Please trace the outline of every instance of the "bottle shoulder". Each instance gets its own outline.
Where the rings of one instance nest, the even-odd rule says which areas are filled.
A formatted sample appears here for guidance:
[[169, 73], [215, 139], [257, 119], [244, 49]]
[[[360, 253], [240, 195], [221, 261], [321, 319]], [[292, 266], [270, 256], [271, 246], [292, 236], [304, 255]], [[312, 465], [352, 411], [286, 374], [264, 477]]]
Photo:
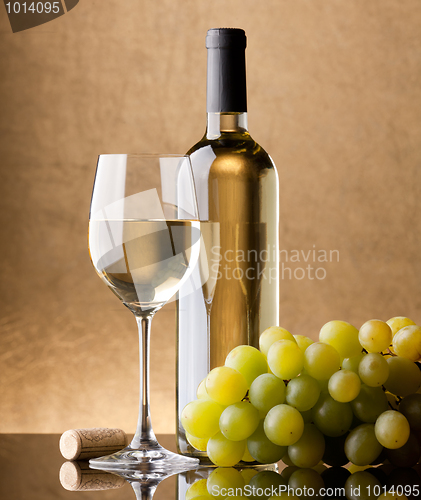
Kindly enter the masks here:
[[275, 171], [275, 165], [267, 152], [251, 137], [249, 133], [231, 133], [223, 133], [220, 137], [213, 139], [209, 139], [206, 135], [187, 152], [191, 156], [193, 164], [203, 163], [206, 158], [206, 164], [213, 169], [223, 164], [224, 170], [230, 166], [241, 166], [247, 170], [259, 171], [261, 173], [271, 170]]

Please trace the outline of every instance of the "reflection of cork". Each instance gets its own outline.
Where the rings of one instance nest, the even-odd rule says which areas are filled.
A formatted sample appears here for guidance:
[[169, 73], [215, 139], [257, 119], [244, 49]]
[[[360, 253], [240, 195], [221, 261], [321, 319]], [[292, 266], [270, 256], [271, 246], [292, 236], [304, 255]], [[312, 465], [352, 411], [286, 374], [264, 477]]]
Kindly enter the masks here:
[[103, 471], [90, 469], [87, 461], [81, 461], [79, 462], [64, 462], [61, 468], [59, 475], [61, 484], [66, 490], [75, 491], [88, 491], [114, 489], [122, 487], [126, 482], [122, 477]]
[[91, 429], [78, 429], [65, 431], [60, 439], [60, 450], [64, 458], [68, 460], [85, 459], [93, 458], [111, 454], [121, 450], [127, 446], [127, 437], [124, 431], [120, 429], [93, 428]]

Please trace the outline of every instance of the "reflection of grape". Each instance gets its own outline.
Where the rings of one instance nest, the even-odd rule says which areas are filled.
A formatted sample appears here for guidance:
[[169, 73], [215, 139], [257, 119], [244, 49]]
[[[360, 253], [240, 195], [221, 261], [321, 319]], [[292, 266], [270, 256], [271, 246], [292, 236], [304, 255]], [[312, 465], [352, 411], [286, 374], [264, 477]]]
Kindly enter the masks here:
[[307, 373], [314, 378], [318, 380], [328, 380], [340, 367], [340, 357], [338, 352], [330, 345], [319, 342], [315, 342], [307, 348], [304, 354], [304, 366]]
[[304, 428], [304, 424], [303, 419], [299, 411], [285, 404], [281, 404], [272, 408], [268, 413], [264, 421], [264, 430], [268, 438], [274, 443], [280, 446], [288, 446], [296, 442], [302, 435]]
[[259, 422], [259, 411], [247, 401], [243, 401], [229, 406], [221, 414], [219, 422], [219, 426], [222, 433], [227, 439], [234, 441], [241, 441], [248, 438], [256, 429]]
[[228, 467], [224, 468], [218, 467], [210, 474], [207, 480], [207, 492], [212, 495], [217, 495], [215, 494], [224, 488], [244, 488], [245, 482], [240, 472], [234, 468]]
[[277, 341], [271, 345], [267, 355], [268, 363], [271, 371], [278, 377], [285, 380], [293, 378], [297, 376], [302, 371], [304, 363], [304, 357], [303, 353], [295, 341], [285, 340], [286, 339]]
[[380, 444], [389, 449], [394, 449], [402, 447], [408, 440], [410, 433], [410, 428], [406, 417], [399, 412], [394, 410], [388, 410], [381, 414], [376, 421], [375, 426], [375, 435]]
[[320, 394], [320, 390], [319, 385], [316, 380], [308, 375], [302, 375], [289, 381], [286, 391], [286, 397], [287, 403], [300, 411], [300, 412], [309, 410], [316, 404]]
[[369, 353], [362, 359], [359, 365], [359, 370], [358, 372], [362, 382], [369, 386], [373, 387], [377, 387], [383, 385], [386, 381], [388, 377], [389, 373], [389, 366], [386, 359], [382, 355], [378, 353]]
[[264, 355], [257, 349], [251, 346], [245, 345], [240, 345], [233, 349], [228, 355], [225, 362], [225, 365], [236, 370], [242, 374], [246, 380], [249, 387], [254, 379], [260, 375], [268, 372], [268, 366]]
[[350, 324], [344, 321], [334, 320], [336, 321], [331, 321], [325, 324], [320, 331], [319, 336], [319, 341], [332, 345], [343, 359], [355, 356], [362, 352], [362, 348], [358, 338], [358, 330]]
[[279, 340], [285, 339], [290, 340], [295, 342], [293, 335], [285, 329], [281, 327], [274, 326], [266, 329], [260, 336], [259, 341], [259, 347], [261, 351], [266, 357], [270, 348], [273, 343]]
[[313, 490], [313, 494], [308, 496], [302, 495], [300, 499], [307, 498], [315, 498], [320, 497], [319, 492], [324, 486], [323, 480], [320, 475], [314, 469], [308, 468], [300, 468], [293, 472], [290, 477], [287, 485], [295, 490], [302, 489], [306, 488], [308, 493], [311, 488]]
[[345, 484], [345, 488], [346, 498], [349, 500], [373, 500], [377, 499], [377, 495], [373, 492], [376, 490], [381, 491], [381, 482], [373, 475], [365, 471], [357, 471], [349, 476]]
[[388, 348], [392, 340], [392, 331], [389, 325], [383, 321], [374, 319], [375, 320], [370, 320], [363, 324], [359, 332], [359, 340], [361, 345], [369, 352], [380, 352]]
[[274, 375], [267, 373], [261, 375], [254, 380], [250, 387], [249, 394], [249, 398], [254, 407], [263, 413], [266, 414], [272, 407], [282, 403], [285, 401], [285, 394], [286, 390], [284, 382]]
[[208, 492], [207, 489], [207, 480], [205, 479], [201, 479], [196, 481], [192, 484], [190, 486], [186, 492], [185, 500], [190, 500], [194, 498], [202, 496], [206, 496]]
[[328, 389], [329, 393], [336, 401], [344, 403], [349, 402], [356, 398], [360, 392], [361, 384], [360, 378], [358, 376], [355, 372], [348, 370], [339, 370], [330, 377], [328, 384]]
[[212, 369], [206, 379], [206, 390], [209, 396], [215, 401], [225, 406], [241, 401], [246, 395], [248, 387], [247, 381], [242, 374], [230, 367], [223, 366]]

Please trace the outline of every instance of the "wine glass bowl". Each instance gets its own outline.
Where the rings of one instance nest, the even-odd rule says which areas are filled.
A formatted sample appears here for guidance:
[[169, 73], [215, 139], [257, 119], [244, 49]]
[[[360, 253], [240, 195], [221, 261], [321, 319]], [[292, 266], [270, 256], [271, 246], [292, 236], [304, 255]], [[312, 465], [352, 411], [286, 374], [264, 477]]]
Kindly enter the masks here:
[[197, 466], [198, 460], [172, 453], [159, 445], [152, 429], [149, 405], [149, 350], [151, 322], [155, 313], [171, 299], [189, 277], [198, 260], [201, 236], [192, 171], [189, 157], [184, 155], [123, 155], [103, 155], [99, 157], [93, 190], [89, 223], [89, 248], [92, 262], [98, 274], [111, 290], [135, 316], [139, 328], [141, 370], [139, 420], [134, 438], [128, 447], [112, 455], [91, 460], [90, 464], [95, 468], [126, 470], [143, 470], [146, 474], [166, 470], [180, 470]]

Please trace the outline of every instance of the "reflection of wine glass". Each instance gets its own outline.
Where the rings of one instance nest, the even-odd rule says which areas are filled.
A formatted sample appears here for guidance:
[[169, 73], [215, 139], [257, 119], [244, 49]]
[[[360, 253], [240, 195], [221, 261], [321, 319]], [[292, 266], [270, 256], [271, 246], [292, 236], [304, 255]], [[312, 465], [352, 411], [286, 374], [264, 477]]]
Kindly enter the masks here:
[[128, 447], [112, 455], [91, 460], [90, 464], [95, 468], [151, 471], [195, 466], [198, 460], [174, 454], [158, 444], [152, 429], [149, 406], [149, 346], [151, 322], [154, 315], [178, 290], [188, 277], [199, 256], [200, 234], [195, 193], [190, 161], [187, 156], [165, 155], [100, 155], [98, 163], [92, 197], [89, 227], [89, 246], [92, 262], [98, 274], [114, 293], [135, 315], [139, 330], [141, 375], [139, 419], [135, 436]]

